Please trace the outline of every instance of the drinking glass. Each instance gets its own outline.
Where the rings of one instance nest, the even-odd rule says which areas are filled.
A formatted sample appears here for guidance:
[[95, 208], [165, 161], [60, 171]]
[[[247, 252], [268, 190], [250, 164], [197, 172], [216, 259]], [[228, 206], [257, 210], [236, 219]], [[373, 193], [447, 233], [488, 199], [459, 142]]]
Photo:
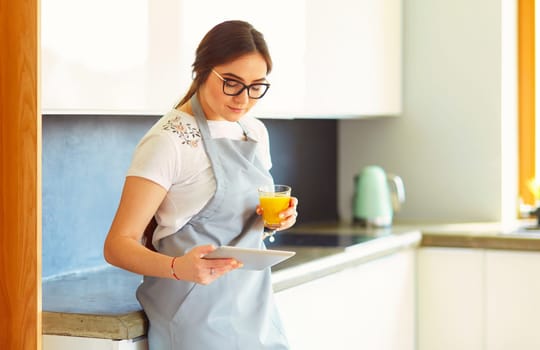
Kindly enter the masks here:
[[286, 185], [266, 185], [268, 186], [263, 186], [258, 189], [259, 195], [260, 207], [262, 210], [264, 225], [270, 231], [266, 231], [263, 238], [270, 237], [269, 241], [274, 242], [273, 234], [277, 228], [279, 228], [282, 220], [279, 216], [279, 213], [287, 209], [289, 206], [291, 194], [291, 187]]

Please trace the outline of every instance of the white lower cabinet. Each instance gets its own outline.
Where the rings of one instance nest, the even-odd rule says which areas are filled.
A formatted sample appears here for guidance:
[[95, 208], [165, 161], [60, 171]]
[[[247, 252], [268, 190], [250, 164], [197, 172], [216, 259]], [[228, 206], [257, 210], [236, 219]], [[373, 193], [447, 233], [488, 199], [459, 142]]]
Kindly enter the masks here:
[[486, 251], [485, 259], [486, 263], [486, 350], [501, 350], [514, 349], [525, 350], [540, 349], [540, 253], [532, 252], [504, 251], [493, 251]]
[[78, 337], [51, 335], [43, 335], [42, 343], [42, 349], [45, 350], [148, 350], [147, 339], [142, 337], [136, 339], [118, 340]]
[[441, 248], [419, 248], [418, 253], [418, 279], [417, 283], [418, 313], [418, 350], [483, 350], [484, 321], [483, 316], [483, 251], [476, 249]]
[[505, 350], [514, 349], [525, 350], [540, 349], [540, 261], [540, 253], [534, 252], [451, 248], [420, 248], [418, 254], [418, 350]]
[[341, 349], [414, 350], [415, 344], [415, 250], [408, 250], [380, 258], [352, 268], [276, 293], [276, 298], [292, 349]]

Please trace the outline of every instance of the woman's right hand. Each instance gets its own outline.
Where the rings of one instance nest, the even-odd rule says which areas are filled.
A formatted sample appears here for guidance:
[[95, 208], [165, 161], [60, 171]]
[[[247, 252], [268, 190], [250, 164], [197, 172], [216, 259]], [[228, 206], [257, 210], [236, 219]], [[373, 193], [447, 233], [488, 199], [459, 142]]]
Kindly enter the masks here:
[[173, 268], [174, 273], [181, 279], [205, 285], [209, 284], [221, 276], [235, 269], [243, 267], [242, 263], [232, 258], [216, 259], [205, 259], [204, 256], [217, 248], [212, 245], [204, 245], [202, 246], [197, 246], [184, 255], [176, 258]]

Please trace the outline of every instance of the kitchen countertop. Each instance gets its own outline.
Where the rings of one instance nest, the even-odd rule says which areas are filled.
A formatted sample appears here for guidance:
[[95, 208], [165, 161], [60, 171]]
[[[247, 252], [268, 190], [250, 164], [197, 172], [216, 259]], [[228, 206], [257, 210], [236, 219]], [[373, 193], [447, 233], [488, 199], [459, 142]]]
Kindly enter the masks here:
[[[141, 276], [112, 267], [106, 267], [88, 272], [63, 276], [43, 282], [42, 321], [42, 334], [114, 339], [130, 339], [145, 335], [148, 325], [146, 317], [135, 297], [135, 290], [142, 280]], [[418, 246], [421, 239], [421, 233], [415, 229], [374, 231], [349, 231], [341, 229], [333, 231], [326, 231], [345, 235], [359, 232], [375, 235], [375, 239], [345, 248], [335, 247], [291, 247], [283, 246], [269, 249], [295, 250], [297, 254], [286, 261], [273, 267], [272, 279], [274, 292], [278, 292], [365, 262], [405, 249]]]
[[[499, 223], [429, 224], [407, 223], [398, 223], [390, 229], [369, 230], [345, 223], [319, 223], [301, 226], [290, 230], [290, 232], [316, 234], [335, 233], [341, 235], [359, 234], [377, 238], [345, 248], [335, 247], [312, 247], [286, 246], [272, 247], [268, 249], [296, 250], [297, 254], [290, 259], [273, 267], [272, 281], [274, 291], [278, 292], [336, 272], [401, 250], [416, 246], [429, 247], [452, 247], [536, 251], [540, 251], [540, 230], [530, 231], [522, 227], [533, 225], [533, 221], [522, 221], [515, 224], [503, 225]], [[43, 334], [48, 334], [115, 339], [129, 339], [147, 334], [147, 320], [135, 297], [135, 291], [141, 280], [141, 276], [111, 267], [84, 273], [65, 276], [43, 282], [43, 313], [42, 324]]]
[[507, 224], [495, 223], [469, 223], [447, 224], [402, 224], [398, 225], [401, 229], [405, 229], [414, 227], [422, 232], [422, 236], [421, 247], [443, 247], [487, 249], [506, 250], [529, 251], [540, 251], [540, 229], [536, 227], [536, 221], [530, 220], [521, 220], [521, 221]]
[[44, 281], [42, 285], [42, 334], [90, 337], [112, 339], [132, 339], [147, 333], [147, 320], [135, 296], [135, 290], [142, 280], [141, 276], [113, 267], [105, 267], [100, 269], [79, 273], [66, 275], [58, 278]]
[[[425, 247], [453, 247], [532, 251], [540, 251], [540, 228], [536, 227], [536, 219], [527, 219], [505, 224], [497, 222], [471, 223], [436, 223], [398, 222], [392, 227], [392, 231], [403, 232], [414, 230], [419, 230], [422, 235], [420, 246]], [[363, 230], [346, 223], [317, 223], [319, 224], [303, 225], [300, 229], [296, 228], [290, 231], [328, 232], [333, 231], [344, 234], [363, 232], [377, 232], [382, 235], [388, 229], [370, 230]]]

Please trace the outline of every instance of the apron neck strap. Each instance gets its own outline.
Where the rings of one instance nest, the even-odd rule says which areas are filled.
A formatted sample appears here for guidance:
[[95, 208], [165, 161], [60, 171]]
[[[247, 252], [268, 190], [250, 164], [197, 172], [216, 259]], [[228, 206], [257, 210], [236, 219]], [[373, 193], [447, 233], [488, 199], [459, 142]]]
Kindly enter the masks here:
[[[210, 133], [207, 120], [201, 105], [198, 99], [197, 94], [194, 94], [190, 100], [192, 111], [198, 123], [200, 129], [203, 136], [204, 137], [210, 138]], [[249, 132], [239, 120], [237, 123], [242, 129], [244, 136], [245, 140], [251, 139]]]
[[192, 111], [196, 120], [200, 130], [203, 138], [209, 140], [211, 139], [209, 128], [206, 117], [197, 97], [197, 94], [194, 94], [190, 100]]

